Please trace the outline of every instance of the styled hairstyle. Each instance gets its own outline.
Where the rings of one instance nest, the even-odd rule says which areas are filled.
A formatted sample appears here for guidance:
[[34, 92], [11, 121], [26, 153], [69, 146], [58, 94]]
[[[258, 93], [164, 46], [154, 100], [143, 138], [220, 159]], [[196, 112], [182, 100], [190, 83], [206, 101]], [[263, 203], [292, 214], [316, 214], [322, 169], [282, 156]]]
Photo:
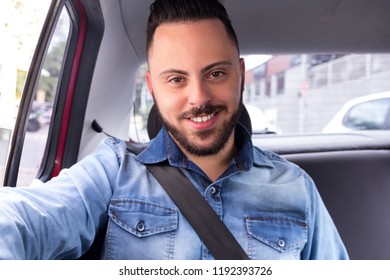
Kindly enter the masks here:
[[158, 26], [164, 23], [172, 23], [204, 20], [207, 19], [219, 19], [224, 25], [228, 35], [239, 51], [239, 47], [237, 37], [228, 14], [224, 6], [217, 0], [155, 0], [150, 7], [150, 13], [147, 25], [147, 30], [146, 53], [148, 55], [153, 39], [156, 30]]

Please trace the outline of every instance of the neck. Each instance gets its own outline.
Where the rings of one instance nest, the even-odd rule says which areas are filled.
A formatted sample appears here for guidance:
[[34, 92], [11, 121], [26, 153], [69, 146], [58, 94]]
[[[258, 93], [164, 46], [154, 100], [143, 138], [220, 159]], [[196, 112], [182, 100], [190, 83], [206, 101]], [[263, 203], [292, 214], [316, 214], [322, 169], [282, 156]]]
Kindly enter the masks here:
[[234, 133], [232, 133], [223, 149], [222, 149], [216, 154], [204, 156], [200, 156], [191, 154], [182, 148], [183, 153], [187, 156], [187, 158], [193, 162], [202, 169], [205, 173], [213, 182], [217, 180], [228, 167], [235, 155], [236, 151], [236, 147], [234, 143]]

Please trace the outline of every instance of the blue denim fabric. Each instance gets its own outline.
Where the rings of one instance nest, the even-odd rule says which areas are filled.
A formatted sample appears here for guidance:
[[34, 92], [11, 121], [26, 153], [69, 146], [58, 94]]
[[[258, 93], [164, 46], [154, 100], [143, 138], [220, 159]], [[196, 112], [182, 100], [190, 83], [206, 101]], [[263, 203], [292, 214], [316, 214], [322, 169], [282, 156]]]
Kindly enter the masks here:
[[111, 138], [104, 140], [94, 154], [87, 157], [49, 182], [35, 186], [13, 189], [3, 188], [0, 192], [0, 259], [44, 259], [77, 258], [90, 247], [98, 230], [108, 224], [102, 255], [102, 259], [214, 259], [210, 253], [170, 198], [152, 175], [146, 170], [145, 163], [154, 163], [168, 160], [171, 165], [181, 168], [227, 226], [247, 253], [251, 259], [347, 259], [348, 255], [336, 229], [311, 179], [304, 171], [273, 153], [253, 147], [248, 132], [238, 124], [236, 131], [236, 143], [240, 151], [226, 171], [217, 181], [213, 182], [193, 163], [188, 161], [164, 129], [159, 134], [142, 153], [137, 156], [128, 152], [123, 141]]

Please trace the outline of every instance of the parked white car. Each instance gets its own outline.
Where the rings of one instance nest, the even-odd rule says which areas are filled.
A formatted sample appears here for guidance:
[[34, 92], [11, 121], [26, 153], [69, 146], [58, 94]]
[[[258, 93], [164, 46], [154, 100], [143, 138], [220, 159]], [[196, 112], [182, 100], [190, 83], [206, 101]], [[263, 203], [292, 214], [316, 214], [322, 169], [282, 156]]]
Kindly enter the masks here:
[[389, 91], [368, 95], [353, 99], [344, 104], [343, 106], [336, 114], [328, 124], [324, 127], [323, 132], [326, 133], [332, 133], [347, 132], [359, 130], [390, 130], [390, 91]]
[[275, 125], [274, 125], [263, 111], [257, 107], [253, 105], [248, 104], [244, 104], [247, 110], [251, 120], [252, 132], [254, 134], [280, 134], [280, 130], [277, 129]]

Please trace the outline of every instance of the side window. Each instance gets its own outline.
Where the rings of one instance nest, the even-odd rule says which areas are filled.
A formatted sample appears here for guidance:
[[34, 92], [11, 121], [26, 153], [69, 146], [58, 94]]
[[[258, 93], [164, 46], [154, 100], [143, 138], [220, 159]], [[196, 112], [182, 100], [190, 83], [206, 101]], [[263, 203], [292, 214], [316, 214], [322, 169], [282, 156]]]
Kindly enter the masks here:
[[56, 100], [57, 87], [59, 83], [61, 71], [68, 40], [71, 31], [70, 16], [64, 7], [58, 22], [50, 44], [48, 48], [40, 75], [38, 85], [34, 95], [34, 100], [29, 115], [26, 134], [23, 149], [17, 183], [17, 186], [24, 186], [29, 184], [36, 176], [42, 160], [48, 136], [53, 110], [54, 101]]
[[[8, 148], [11, 137], [12, 130], [9, 124], [11, 122], [13, 122], [13, 114], [6, 114], [2, 113], [1, 117], [0, 118], [0, 178], [1, 182], [3, 179], [3, 175], [5, 168], [5, 163], [7, 159]], [[3, 100], [5, 99], [4, 95], [6, 95], [1, 92], [0, 93], [0, 112], [7, 112], [6, 111], [5, 106], [7, 103]], [[0, 70], [1, 72], [1, 68], [0, 66]]]

